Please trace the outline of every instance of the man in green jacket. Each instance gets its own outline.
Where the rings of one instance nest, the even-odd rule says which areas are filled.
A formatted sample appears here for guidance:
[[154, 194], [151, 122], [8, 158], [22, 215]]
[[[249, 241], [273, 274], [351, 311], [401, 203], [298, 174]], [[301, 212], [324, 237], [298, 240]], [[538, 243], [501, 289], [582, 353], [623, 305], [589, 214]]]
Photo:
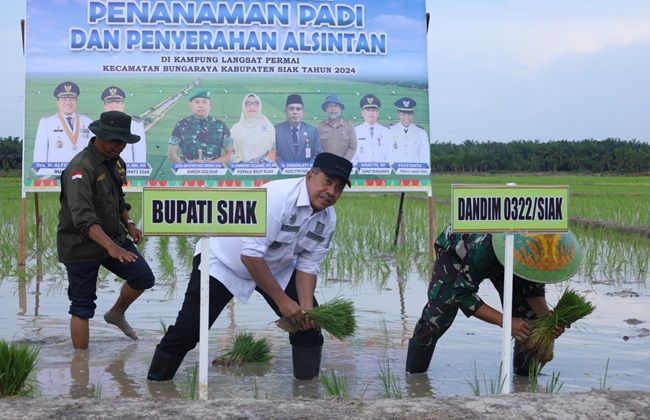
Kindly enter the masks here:
[[[70, 327], [72, 341], [74, 349], [87, 349], [89, 340], [89, 319], [94, 317], [97, 276], [100, 266], [106, 267], [109, 271], [126, 280], [114, 305], [104, 316], [105, 321], [120, 328], [124, 334], [135, 340], [137, 335], [125, 319], [124, 312], [143, 292], [154, 285], [154, 276], [149, 266], [133, 244], [141, 241], [143, 235], [129, 215], [130, 205], [126, 202], [122, 186], [126, 181], [126, 165], [119, 156], [126, 145], [139, 141], [140, 137], [130, 133], [131, 117], [119, 111], [109, 111], [101, 114], [100, 120], [95, 121], [88, 127], [95, 135], [84, 149], [72, 159], [62, 174], [61, 183], [59, 222], [57, 229], [57, 248], [59, 261], [65, 265], [69, 280], [68, 296], [71, 303], [69, 310], [71, 316]], [[128, 239], [127, 232], [133, 240]]]

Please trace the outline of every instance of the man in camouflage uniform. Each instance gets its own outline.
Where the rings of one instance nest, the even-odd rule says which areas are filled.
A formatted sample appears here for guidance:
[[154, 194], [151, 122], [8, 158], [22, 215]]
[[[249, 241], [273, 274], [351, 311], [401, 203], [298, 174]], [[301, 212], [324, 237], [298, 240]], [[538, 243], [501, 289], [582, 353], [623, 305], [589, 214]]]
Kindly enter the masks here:
[[169, 140], [168, 157], [172, 163], [229, 163], [233, 151], [229, 128], [222, 121], [210, 116], [211, 105], [210, 92], [204, 88], [191, 93], [189, 106], [192, 111], [192, 115], [182, 119], [176, 125]]
[[[503, 285], [504, 268], [497, 258], [493, 247], [491, 234], [453, 234], [450, 227], [437, 238], [435, 243], [436, 259], [428, 289], [428, 302], [424, 308], [409, 343], [406, 365], [407, 373], [427, 372], [437, 342], [452, 324], [460, 308], [467, 317], [474, 316], [486, 322], [502, 326], [502, 313], [486, 304], [478, 295], [479, 285], [486, 278], [492, 282], [497, 290], [503, 303]], [[513, 282], [512, 335], [516, 340], [514, 356], [514, 373], [520, 375], [528, 375], [527, 354], [519, 349], [519, 342], [530, 334], [526, 321], [533, 317], [542, 315], [550, 311], [545, 298], [545, 284], [528, 281], [514, 274]], [[556, 338], [565, 330], [557, 326], [555, 333]]]

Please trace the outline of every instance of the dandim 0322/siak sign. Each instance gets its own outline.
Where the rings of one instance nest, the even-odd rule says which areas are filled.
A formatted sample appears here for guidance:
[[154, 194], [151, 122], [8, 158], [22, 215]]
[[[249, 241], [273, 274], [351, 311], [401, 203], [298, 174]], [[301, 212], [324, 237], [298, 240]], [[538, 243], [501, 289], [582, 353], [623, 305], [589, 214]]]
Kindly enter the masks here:
[[566, 232], [568, 228], [568, 186], [554, 186], [540, 185], [536, 186], [510, 185], [465, 185], [453, 184], [452, 188], [451, 217], [453, 231], [460, 233], [501, 232]]
[[182, 236], [264, 236], [266, 231], [266, 189], [209, 189], [144, 187], [143, 192], [143, 229], [145, 234], [152, 236], [163, 236], [167, 235]]

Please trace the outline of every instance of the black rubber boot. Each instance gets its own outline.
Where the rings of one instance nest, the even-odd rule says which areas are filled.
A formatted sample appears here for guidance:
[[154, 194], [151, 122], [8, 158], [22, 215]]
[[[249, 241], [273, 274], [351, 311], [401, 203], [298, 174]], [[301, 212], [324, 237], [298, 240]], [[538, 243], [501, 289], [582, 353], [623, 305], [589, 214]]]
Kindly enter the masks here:
[[167, 381], [172, 380], [182, 361], [183, 361], [183, 357], [173, 356], [166, 353], [156, 348], [154, 355], [151, 362], [147, 377], [148, 380], [153, 381]]
[[428, 370], [435, 346], [425, 347], [418, 344], [412, 339], [410, 339], [408, 349], [406, 363], [406, 371], [409, 373], [420, 373], [425, 372]]
[[310, 380], [318, 376], [320, 371], [320, 365], [322, 349], [322, 346], [307, 347], [301, 346], [292, 346], [293, 374], [296, 379], [305, 380]]

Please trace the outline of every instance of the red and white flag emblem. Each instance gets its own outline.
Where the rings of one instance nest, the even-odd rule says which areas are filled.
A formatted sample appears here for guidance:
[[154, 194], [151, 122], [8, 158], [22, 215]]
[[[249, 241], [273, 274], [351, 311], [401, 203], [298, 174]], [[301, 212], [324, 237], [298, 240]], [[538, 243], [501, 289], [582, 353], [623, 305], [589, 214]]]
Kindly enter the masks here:
[[75, 180], [76, 179], [81, 179], [83, 178], [82, 171], [81, 171], [77, 170], [79, 171], [74, 171], [72, 174], [71, 179]]

